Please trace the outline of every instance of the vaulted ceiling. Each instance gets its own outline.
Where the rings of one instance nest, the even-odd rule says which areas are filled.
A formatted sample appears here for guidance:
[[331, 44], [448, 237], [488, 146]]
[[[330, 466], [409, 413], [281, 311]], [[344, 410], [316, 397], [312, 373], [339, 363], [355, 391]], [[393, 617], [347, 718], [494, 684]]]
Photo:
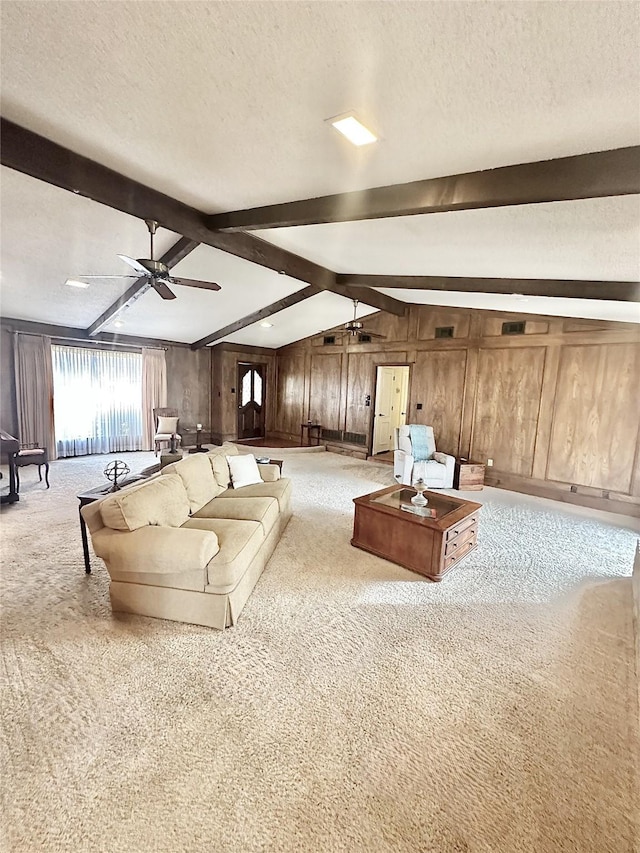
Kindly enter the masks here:
[[[391, 185], [634, 146], [640, 144], [640, 23], [637, 3], [373, 2], [43, 2], [2, 2], [2, 118], [121, 175], [124, 201], [116, 204], [114, 187], [83, 185], [79, 173], [57, 182], [23, 141], [3, 147], [0, 193], [2, 212], [2, 316], [106, 333], [207, 344], [225, 340], [276, 347], [352, 319], [355, 295], [360, 315], [413, 302], [640, 322], [637, 287], [621, 285], [640, 281], [640, 201], [638, 179], [628, 165], [593, 168], [591, 160], [574, 181], [586, 187], [587, 198], [555, 178], [519, 172], [506, 201], [482, 198], [477, 209], [446, 210], [440, 196], [434, 212], [340, 220], [351, 202], [342, 195], [324, 218], [316, 202], [307, 218], [288, 220], [289, 208], [280, 208], [270, 224], [296, 220], [310, 224], [263, 228], [264, 218], [243, 216], [250, 235], [218, 231], [232, 220], [212, 215]], [[127, 293], [131, 280], [95, 279], [85, 291], [64, 286], [67, 277], [128, 274], [117, 254], [148, 257], [147, 215], [160, 220], [155, 257], [171, 251], [183, 233], [193, 243], [172, 270], [175, 275], [219, 282], [220, 292], [178, 286], [170, 303], [149, 289], [117, 311], [111, 307]], [[355, 149], [324, 121], [352, 109], [381, 136], [376, 144]], [[193, 209], [197, 240], [180, 224], [184, 219], [145, 209], [141, 184]], [[464, 180], [447, 183], [459, 197], [467, 189]], [[239, 250], [222, 251], [226, 239]], [[259, 326], [268, 313], [271, 329]], [[538, 187], [544, 200], [530, 199]]]

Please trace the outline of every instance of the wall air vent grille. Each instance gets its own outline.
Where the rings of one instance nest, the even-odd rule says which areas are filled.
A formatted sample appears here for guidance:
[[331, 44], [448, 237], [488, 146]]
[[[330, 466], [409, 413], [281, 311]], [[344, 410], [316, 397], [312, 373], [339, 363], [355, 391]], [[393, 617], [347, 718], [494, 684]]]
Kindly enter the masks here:
[[502, 324], [502, 335], [510, 335], [525, 334], [525, 322], [523, 321], [521, 322], [506, 322]]
[[364, 434], [340, 430], [322, 429], [321, 434], [322, 440], [340, 442], [365, 446], [367, 442], [367, 436]]
[[321, 434], [322, 439], [327, 440], [333, 440], [338, 441], [342, 440], [342, 431], [340, 430], [322, 429]]
[[435, 338], [454, 338], [454, 328], [452, 325], [447, 327], [436, 327], [435, 332]]
[[328, 335], [323, 337], [323, 345], [334, 345], [336, 341], [335, 335]]
[[359, 342], [362, 343], [369, 343], [373, 340], [370, 334], [360, 334], [359, 337]]
[[343, 435], [343, 440], [348, 443], [360, 445], [366, 445], [366, 435], [350, 432], [345, 431]]

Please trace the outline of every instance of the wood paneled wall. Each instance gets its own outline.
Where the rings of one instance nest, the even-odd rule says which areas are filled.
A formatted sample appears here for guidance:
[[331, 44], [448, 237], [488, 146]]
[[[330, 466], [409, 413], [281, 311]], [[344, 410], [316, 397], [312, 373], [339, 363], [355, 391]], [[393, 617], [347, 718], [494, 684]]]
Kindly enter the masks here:
[[[325, 428], [364, 434], [371, 442], [376, 366], [382, 364], [410, 364], [411, 370], [408, 422], [433, 425], [439, 450], [483, 461], [494, 459], [494, 466], [487, 469], [487, 482], [494, 485], [640, 516], [640, 325], [424, 306], [411, 306], [404, 319], [378, 312], [366, 320], [366, 328], [387, 336], [371, 344], [359, 344], [336, 328], [336, 345], [324, 346], [322, 334], [277, 351], [277, 406], [272, 432], [279, 437], [298, 440], [300, 421], [316, 417]], [[524, 335], [502, 335], [503, 322], [525, 321]], [[437, 327], [454, 326], [452, 338], [435, 338]], [[363, 456], [365, 451], [351, 445], [342, 449]]]

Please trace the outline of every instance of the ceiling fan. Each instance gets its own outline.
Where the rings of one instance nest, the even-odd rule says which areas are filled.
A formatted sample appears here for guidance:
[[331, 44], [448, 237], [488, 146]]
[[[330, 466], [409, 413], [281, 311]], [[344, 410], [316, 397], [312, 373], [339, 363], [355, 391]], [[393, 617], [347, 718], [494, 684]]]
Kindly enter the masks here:
[[118, 257], [134, 269], [136, 275], [85, 275], [77, 276], [81, 279], [138, 279], [142, 277], [147, 278], [148, 283], [163, 299], [170, 300], [177, 297], [169, 287], [168, 284], [187, 286], [217, 291], [221, 289], [217, 283], [177, 277], [172, 276], [169, 267], [161, 261], [154, 259], [154, 237], [159, 223], [154, 220], [145, 220], [150, 236], [150, 259], [135, 259], [119, 253]]
[[359, 300], [353, 298], [354, 308], [354, 318], [345, 324], [344, 329], [347, 333], [354, 337], [361, 335], [365, 335], [372, 337], [383, 338], [386, 336], [380, 334], [365, 330], [363, 322], [356, 319], [357, 307]]

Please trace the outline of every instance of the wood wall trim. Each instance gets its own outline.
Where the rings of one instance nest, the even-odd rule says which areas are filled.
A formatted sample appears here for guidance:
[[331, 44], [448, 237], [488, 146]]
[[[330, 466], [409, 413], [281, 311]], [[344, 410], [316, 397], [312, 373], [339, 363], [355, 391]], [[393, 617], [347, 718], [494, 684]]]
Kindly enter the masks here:
[[207, 220], [208, 227], [229, 232], [352, 221], [463, 210], [615, 196], [640, 193], [640, 146], [628, 147], [428, 179], [401, 184], [373, 188], [212, 215]]

